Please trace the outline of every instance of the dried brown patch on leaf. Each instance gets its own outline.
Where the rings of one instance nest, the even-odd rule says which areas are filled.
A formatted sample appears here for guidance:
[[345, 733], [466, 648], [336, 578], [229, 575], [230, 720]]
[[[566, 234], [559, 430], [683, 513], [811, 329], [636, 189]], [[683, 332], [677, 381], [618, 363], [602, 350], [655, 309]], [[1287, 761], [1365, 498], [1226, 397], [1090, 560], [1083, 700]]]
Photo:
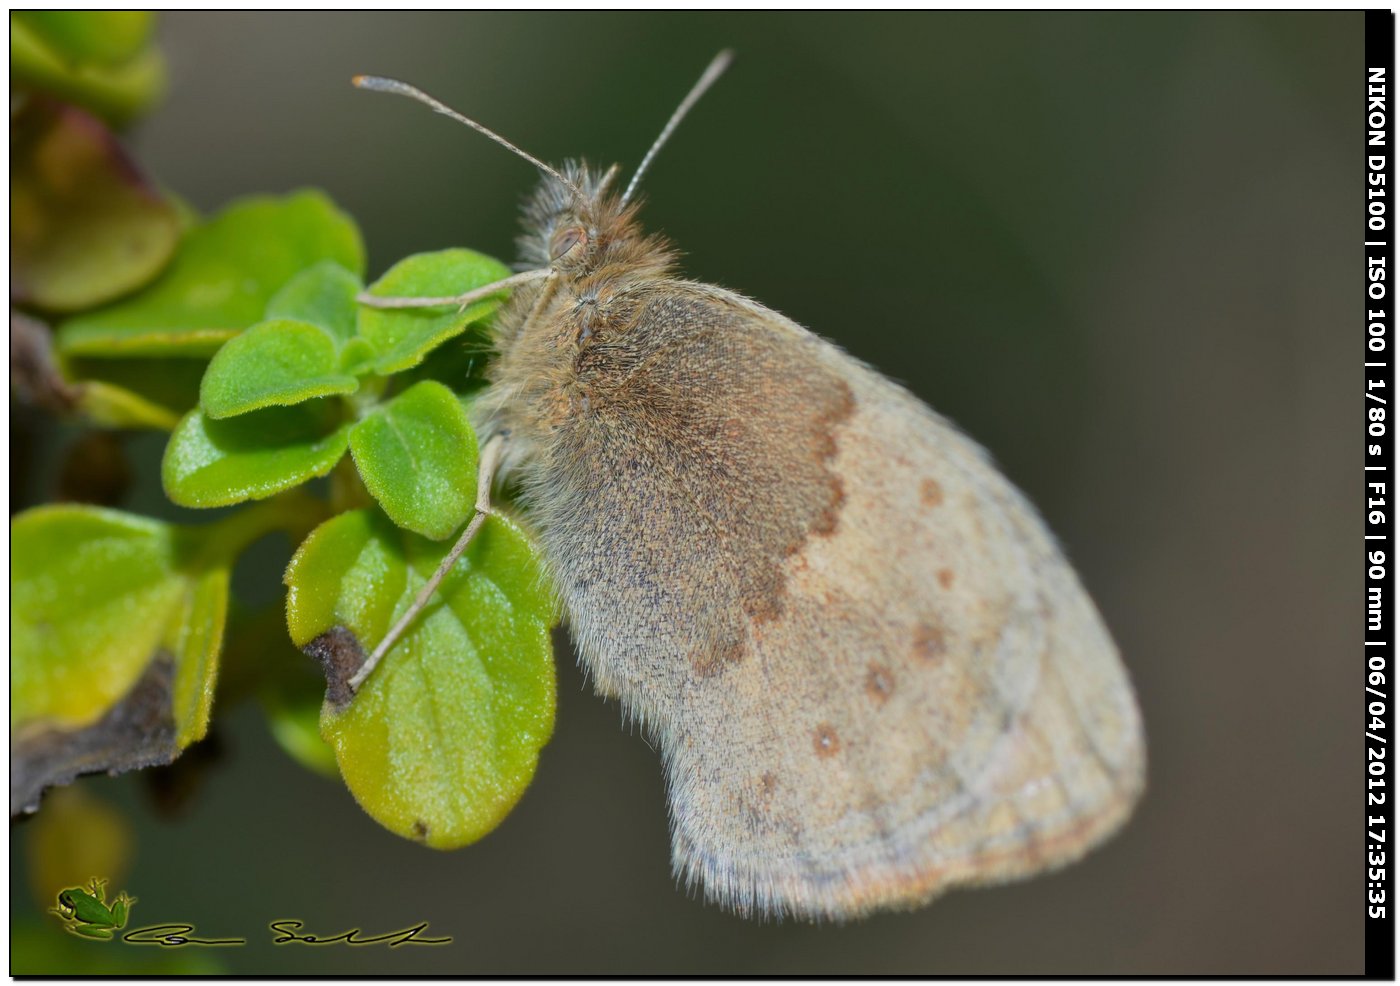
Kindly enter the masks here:
[[96, 722], [75, 730], [48, 729], [36, 724], [23, 728], [11, 741], [11, 816], [36, 811], [45, 788], [70, 783], [80, 775], [102, 772], [112, 774], [170, 763], [177, 755], [176, 730], [172, 712], [174, 663], [170, 655], [159, 653], [129, 691]]
[[326, 679], [326, 700], [335, 711], [345, 708], [355, 696], [348, 683], [367, 659], [367, 655], [354, 633], [344, 626], [336, 626], [310, 641], [302, 648], [303, 652], [318, 662]]

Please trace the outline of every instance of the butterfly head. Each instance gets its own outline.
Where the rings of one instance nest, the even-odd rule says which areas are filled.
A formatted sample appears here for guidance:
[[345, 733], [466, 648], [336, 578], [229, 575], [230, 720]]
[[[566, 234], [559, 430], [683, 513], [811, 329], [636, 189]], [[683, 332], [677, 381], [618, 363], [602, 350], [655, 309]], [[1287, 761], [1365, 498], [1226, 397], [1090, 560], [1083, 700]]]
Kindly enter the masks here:
[[639, 258], [663, 248], [660, 239], [643, 234], [637, 219], [639, 202], [625, 202], [613, 186], [620, 169], [615, 165], [603, 172], [582, 162], [570, 161], [559, 170], [569, 186], [546, 174], [525, 202], [522, 217], [523, 233], [518, 239], [521, 264], [529, 269], [548, 267], [566, 276], [582, 276], [619, 263], [636, 263]]

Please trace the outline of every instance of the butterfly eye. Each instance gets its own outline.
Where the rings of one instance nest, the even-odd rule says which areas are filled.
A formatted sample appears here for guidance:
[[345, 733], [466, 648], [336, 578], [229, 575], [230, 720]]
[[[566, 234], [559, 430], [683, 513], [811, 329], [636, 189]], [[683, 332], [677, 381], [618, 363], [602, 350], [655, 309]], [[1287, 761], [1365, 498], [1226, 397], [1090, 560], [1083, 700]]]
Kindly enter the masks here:
[[554, 236], [551, 245], [551, 260], [558, 260], [587, 243], [588, 238], [586, 230], [576, 225], [559, 230]]

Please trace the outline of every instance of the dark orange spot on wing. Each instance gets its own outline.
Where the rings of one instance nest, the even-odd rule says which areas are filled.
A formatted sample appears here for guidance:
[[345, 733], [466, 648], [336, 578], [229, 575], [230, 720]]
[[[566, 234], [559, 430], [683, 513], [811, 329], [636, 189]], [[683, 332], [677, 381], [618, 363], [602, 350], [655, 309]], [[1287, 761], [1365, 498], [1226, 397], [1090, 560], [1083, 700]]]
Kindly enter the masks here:
[[894, 689], [894, 682], [892, 674], [889, 668], [881, 664], [871, 663], [868, 667], [865, 686], [866, 694], [881, 705], [888, 700]]
[[840, 478], [834, 475], [829, 479], [830, 503], [812, 522], [811, 533], [816, 536], [826, 537], [834, 533], [838, 526], [845, 499], [844, 484]]
[[947, 648], [945, 635], [941, 627], [929, 624], [919, 624], [915, 629], [912, 650], [915, 657], [924, 661], [935, 661], [940, 659], [945, 655]]
[[833, 755], [840, 750], [840, 742], [839, 737], [834, 728], [829, 724], [823, 723], [814, 731], [814, 749], [818, 756], [825, 758]]
[[942, 487], [937, 481], [931, 478], [925, 478], [920, 485], [920, 500], [926, 507], [935, 507], [941, 505], [944, 499]]
[[946, 590], [951, 588], [954, 582], [955, 577], [953, 571], [947, 568], [944, 568], [937, 571], [937, 579], [941, 587]]
[[733, 665], [741, 663], [746, 655], [744, 638], [736, 632], [728, 641], [719, 642], [708, 652], [695, 654], [691, 664], [699, 676], [704, 677], [720, 673]]

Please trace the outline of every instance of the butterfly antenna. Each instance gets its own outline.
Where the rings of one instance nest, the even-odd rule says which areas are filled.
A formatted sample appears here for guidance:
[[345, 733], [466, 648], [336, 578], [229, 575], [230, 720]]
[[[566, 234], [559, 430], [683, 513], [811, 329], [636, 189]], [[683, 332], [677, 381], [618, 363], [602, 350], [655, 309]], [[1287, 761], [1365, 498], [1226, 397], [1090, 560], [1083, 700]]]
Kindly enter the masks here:
[[419, 89], [402, 81], [376, 76], [357, 75], [351, 80], [356, 87], [367, 90], [392, 93], [408, 97], [424, 103], [436, 111], [472, 128], [501, 145], [532, 164], [542, 172], [555, 179], [579, 197], [584, 197], [581, 189], [557, 170], [546, 164], [491, 130], [455, 110]]
[[695, 104], [727, 68], [733, 59], [733, 49], [726, 49], [718, 53], [672, 115], [658, 137], [649, 149], [625, 190], [621, 200], [624, 205], [629, 200], [652, 161], [679, 124]]

